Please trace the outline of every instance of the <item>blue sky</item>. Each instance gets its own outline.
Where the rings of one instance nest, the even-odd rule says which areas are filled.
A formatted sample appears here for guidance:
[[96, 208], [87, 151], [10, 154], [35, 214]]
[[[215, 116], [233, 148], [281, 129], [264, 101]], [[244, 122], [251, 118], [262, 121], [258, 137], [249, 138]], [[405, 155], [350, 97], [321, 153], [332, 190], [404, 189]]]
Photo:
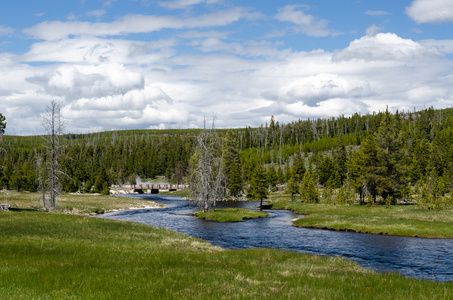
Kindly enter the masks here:
[[0, 112], [7, 117], [7, 134], [40, 134], [42, 116], [51, 99], [61, 103], [63, 115], [68, 121], [67, 131], [81, 133], [105, 130], [139, 128], [191, 128], [203, 126], [202, 119], [216, 114], [216, 127], [233, 127], [256, 126], [269, 120], [271, 115], [283, 123], [299, 119], [366, 113], [386, 109], [413, 110], [433, 106], [437, 108], [451, 107], [453, 103], [453, 2], [449, 0], [326, 0], [286, 1], [173, 0], [169, 1], [127, 0], [19, 1], [0, 3]]

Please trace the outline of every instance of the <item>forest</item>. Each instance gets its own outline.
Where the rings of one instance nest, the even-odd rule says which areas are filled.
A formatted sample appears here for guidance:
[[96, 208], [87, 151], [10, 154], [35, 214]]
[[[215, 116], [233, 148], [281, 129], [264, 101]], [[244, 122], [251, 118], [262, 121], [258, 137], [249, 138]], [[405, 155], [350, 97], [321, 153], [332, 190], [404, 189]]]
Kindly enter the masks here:
[[[152, 179], [163, 175], [169, 182], [190, 182], [193, 169], [198, 137], [207, 130], [212, 133], [209, 138], [217, 141], [215, 155], [221, 159], [222, 182], [225, 198], [256, 197], [254, 182], [263, 182], [269, 192], [282, 190], [292, 195], [294, 200], [337, 204], [392, 205], [398, 203], [416, 203], [425, 209], [452, 209], [453, 169], [453, 107], [439, 110], [429, 108], [421, 111], [392, 113], [388, 110], [364, 115], [359, 114], [311, 120], [299, 120], [284, 124], [272, 117], [267, 123], [255, 128], [250, 127], [230, 129], [129, 130], [103, 132], [87, 134], [63, 134], [59, 137], [61, 146], [60, 167], [65, 176], [61, 177], [62, 190], [66, 192], [99, 193], [108, 194], [112, 185], [134, 184], [137, 177]], [[39, 176], [42, 163], [50, 160], [46, 136], [15, 136], [3, 135], [0, 144], [0, 187], [22, 191], [36, 192], [40, 189]], [[0, 114], [0, 134], [4, 132], [7, 120]]]

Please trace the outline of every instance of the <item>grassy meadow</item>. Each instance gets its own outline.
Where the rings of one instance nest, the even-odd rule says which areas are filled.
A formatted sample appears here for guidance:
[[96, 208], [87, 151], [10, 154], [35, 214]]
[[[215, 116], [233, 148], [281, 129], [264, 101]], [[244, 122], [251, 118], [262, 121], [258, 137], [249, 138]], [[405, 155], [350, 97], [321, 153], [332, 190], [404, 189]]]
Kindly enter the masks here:
[[291, 202], [291, 197], [280, 193], [276, 193], [271, 195], [268, 203], [273, 203], [273, 209], [286, 209], [305, 216], [295, 221], [293, 225], [299, 227], [325, 229], [342, 231], [344, 230], [365, 233], [419, 237], [434, 238], [453, 238], [453, 211], [449, 210], [430, 210], [422, 209], [415, 205], [395, 205], [388, 208], [384, 206], [368, 207], [357, 204], [347, 205], [314, 204], [298, 202]]
[[[92, 194], [70, 194], [64, 193], [59, 199], [57, 205], [57, 209], [62, 212], [81, 214], [91, 214], [102, 213], [110, 211], [121, 210], [133, 208], [145, 208], [162, 207], [163, 205], [153, 201], [129, 197], [111, 196], [107, 196]], [[6, 199], [11, 206], [10, 208], [37, 209], [43, 206], [39, 201], [40, 195], [36, 193], [8, 191], [8, 194], [0, 194], [0, 203], [4, 203]]]
[[[55, 212], [35, 211], [29, 204], [33, 194], [10, 194], [9, 203], [16, 206], [14, 210], [0, 213], [0, 299], [229, 299], [448, 299], [453, 293], [453, 283], [445, 283], [409, 278], [393, 273], [381, 274], [361, 267], [356, 263], [336, 257], [308, 255], [280, 250], [266, 249], [224, 250], [201, 240], [168, 230], [140, 224], [95, 218], [89, 216]], [[118, 207], [118, 200], [126, 207], [138, 205], [137, 199], [120, 197], [88, 196], [86, 203], [80, 198], [70, 195], [59, 203], [65, 207], [75, 207], [79, 210], [89, 212], [101, 206], [108, 210]], [[144, 201], [143, 205], [150, 205], [149, 201]]]

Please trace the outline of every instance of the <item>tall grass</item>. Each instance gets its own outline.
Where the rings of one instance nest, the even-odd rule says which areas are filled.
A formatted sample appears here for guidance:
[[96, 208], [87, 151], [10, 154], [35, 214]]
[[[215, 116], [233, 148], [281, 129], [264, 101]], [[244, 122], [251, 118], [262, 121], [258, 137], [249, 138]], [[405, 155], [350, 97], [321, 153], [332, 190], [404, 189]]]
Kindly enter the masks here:
[[7, 299], [191, 299], [448, 299], [453, 293], [453, 284], [411, 279], [395, 274], [378, 274], [373, 271], [362, 268], [355, 263], [335, 257], [322, 257], [268, 249], [251, 249], [235, 251], [225, 250], [212, 246], [201, 240], [171, 231], [138, 224], [65, 214], [30, 211], [0, 212], [0, 299]]

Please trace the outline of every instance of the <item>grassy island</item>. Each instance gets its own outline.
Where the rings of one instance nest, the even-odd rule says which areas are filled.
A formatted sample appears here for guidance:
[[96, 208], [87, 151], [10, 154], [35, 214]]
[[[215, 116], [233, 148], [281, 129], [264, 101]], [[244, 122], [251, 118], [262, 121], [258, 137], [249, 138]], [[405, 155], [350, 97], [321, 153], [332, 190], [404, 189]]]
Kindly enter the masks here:
[[446, 210], [442, 211], [427, 210], [421, 209], [414, 205], [397, 205], [387, 208], [383, 206], [371, 207], [362, 206], [357, 204], [351, 205], [343, 205], [313, 204], [298, 202], [293, 203], [284, 201], [279, 203], [273, 203], [273, 209], [286, 209], [305, 216], [295, 221], [293, 225], [298, 227], [324, 229], [340, 231], [348, 231], [375, 234], [380, 234], [417, 237], [434, 238], [453, 238], [453, 211]]
[[196, 214], [197, 218], [202, 219], [211, 220], [221, 222], [239, 222], [245, 219], [251, 219], [267, 217], [268, 213], [267, 212], [250, 210], [249, 209], [231, 208], [219, 208], [214, 211], [209, 212], [205, 213], [199, 210]]

